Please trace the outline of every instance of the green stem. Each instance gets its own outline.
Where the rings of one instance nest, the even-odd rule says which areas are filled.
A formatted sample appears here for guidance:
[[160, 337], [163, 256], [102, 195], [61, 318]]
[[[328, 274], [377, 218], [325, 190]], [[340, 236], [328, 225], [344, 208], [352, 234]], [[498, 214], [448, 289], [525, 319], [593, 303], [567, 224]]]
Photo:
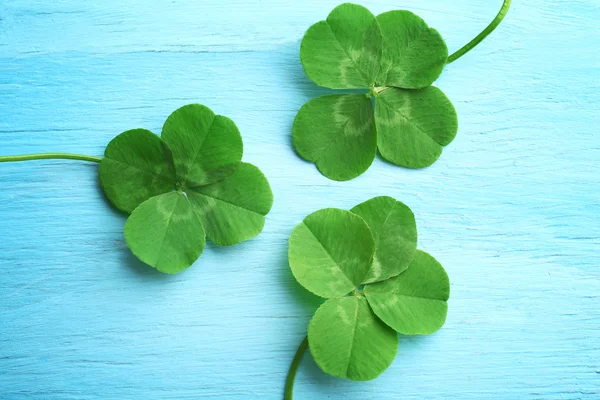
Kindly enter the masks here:
[[308, 347], [308, 339], [309, 338], [305, 337], [298, 349], [291, 364], [288, 374], [285, 387], [284, 394], [284, 400], [292, 400], [293, 396], [293, 389], [296, 373], [299, 366], [301, 360], [304, 354]]
[[448, 57], [447, 64], [449, 64], [458, 59], [467, 53], [474, 48], [481, 42], [490, 34], [497, 28], [506, 15], [509, 9], [511, 4], [511, 0], [504, 0], [503, 4], [499, 12], [491, 23], [478, 35], [472, 40], [464, 46], [454, 53]]
[[33, 160], [56, 159], [63, 159], [85, 161], [98, 163], [103, 159], [98, 157], [82, 155], [75, 154], [59, 153], [44, 153], [42, 154], [19, 155], [17, 156], [0, 156], [0, 162], [10, 162], [29, 161]]

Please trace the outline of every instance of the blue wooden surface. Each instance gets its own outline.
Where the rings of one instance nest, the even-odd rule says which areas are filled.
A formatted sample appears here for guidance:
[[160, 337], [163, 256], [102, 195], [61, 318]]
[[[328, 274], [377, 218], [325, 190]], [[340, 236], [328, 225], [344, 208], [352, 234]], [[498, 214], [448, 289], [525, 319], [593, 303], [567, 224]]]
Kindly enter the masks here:
[[[403, 338], [394, 364], [378, 380], [356, 383], [326, 377], [307, 356], [298, 374], [297, 399], [600, 399], [600, 138], [600, 55], [600, 3], [596, 0], [517, 0], [502, 26], [484, 44], [447, 68], [438, 84], [454, 102], [460, 116], [460, 133], [435, 165], [419, 172], [391, 166], [378, 159], [365, 175], [346, 183], [331, 182], [294, 154], [289, 133], [295, 113], [307, 100], [325, 92], [306, 79], [298, 59], [300, 38], [311, 24], [325, 17], [339, 0], [252, 0], [154, 1], [0, 0], [0, 155], [56, 151], [101, 155], [110, 138], [128, 128], [143, 127], [159, 131], [167, 114], [185, 103], [200, 102], [237, 121], [245, 141], [245, 160], [257, 164], [270, 179], [276, 200], [263, 233], [254, 240], [227, 249], [209, 245], [196, 265], [178, 276], [164, 276], [142, 265], [127, 251], [122, 233], [125, 218], [110, 207], [99, 190], [96, 165], [59, 161], [0, 165], [0, 399], [280, 399], [288, 366], [318, 302], [294, 282], [286, 262], [287, 237], [306, 214], [326, 206], [347, 208], [376, 195], [391, 195], [407, 203], [417, 215], [420, 247], [441, 260], [451, 277], [452, 291], [447, 325], [430, 337]], [[496, 13], [501, 1], [457, 0], [364, 0], [374, 14], [399, 7], [417, 12], [444, 35], [452, 51], [479, 32]]]

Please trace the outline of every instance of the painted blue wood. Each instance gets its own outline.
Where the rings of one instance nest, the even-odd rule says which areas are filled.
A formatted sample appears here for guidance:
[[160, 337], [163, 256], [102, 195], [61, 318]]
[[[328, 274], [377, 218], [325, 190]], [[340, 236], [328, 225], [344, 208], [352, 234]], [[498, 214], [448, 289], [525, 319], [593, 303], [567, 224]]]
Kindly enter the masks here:
[[[375, 195], [391, 195], [407, 203], [418, 217], [420, 247], [435, 255], [448, 270], [452, 283], [449, 319], [443, 330], [429, 337], [402, 338], [399, 353], [391, 368], [375, 381], [359, 383], [328, 378], [306, 356], [297, 379], [297, 399], [600, 399], [600, 200], [599, 83], [600, 3], [596, 0], [546, 0], [516, 1], [504, 24], [481, 46], [447, 68], [438, 84], [457, 105], [461, 132], [433, 167], [415, 172], [377, 161], [362, 177], [346, 183], [331, 182], [294, 154], [289, 133], [296, 111], [309, 99], [325, 92], [306, 79], [297, 57], [302, 32], [336, 6], [338, 0], [254, 0], [152, 1], [0, 0], [0, 151], [1, 155], [56, 151], [100, 155], [111, 138], [128, 128], [143, 127], [158, 131], [167, 115], [183, 103], [200, 102], [237, 121], [245, 141], [245, 160], [259, 165], [269, 178], [277, 200], [260, 237], [229, 249], [209, 245], [198, 264], [178, 276], [162, 276], [131, 257], [122, 239], [124, 217], [110, 209], [97, 185], [97, 166], [78, 162], [52, 161], [0, 165], [0, 400], [138, 399], [280, 399], [288, 366], [318, 302], [294, 283], [286, 262], [286, 242], [291, 229], [307, 214], [322, 207], [350, 207]], [[457, 49], [482, 29], [498, 10], [501, 1], [364, 1], [376, 13], [403, 6], [420, 14], [444, 35], [451, 49]]]

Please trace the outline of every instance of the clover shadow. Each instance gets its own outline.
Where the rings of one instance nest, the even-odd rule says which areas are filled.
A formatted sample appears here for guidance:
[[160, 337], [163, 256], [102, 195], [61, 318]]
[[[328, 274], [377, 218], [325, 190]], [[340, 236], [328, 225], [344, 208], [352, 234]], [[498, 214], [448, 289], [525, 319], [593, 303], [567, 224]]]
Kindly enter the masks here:
[[285, 76], [285, 80], [291, 83], [291, 88], [293, 92], [299, 95], [302, 104], [313, 98], [327, 94], [336, 93], [334, 90], [321, 87], [312, 82], [305, 72], [300, 59], [300, 48], [301, 40], [300, 40], [283, 48], [281, 52], [284, 64], [281, 71]]
[[157, 279], [165, 281], [172, 279], [173, 276], [168, 274], [162, 273], [156, 269], [151, 267], [147, 265], [141, 261], [131, 252], [126, 245], [124, 250], [123, 248], [122, 254], [120, 258], [122, 262], [134, 276], [144, 279]]
[[124, 218], [125, 219], [127, 218], [127, 214], [124, 212], [118, 209], [110, 202], [103, 189], [101, 185], [100, 180], [98, 177], [96, 182], [95, 187], [99, 196], [102, 200], [102, 201], [106, 206], [107, 209], [110, 209], [114, 216], [119, 216]]
[[[125, 265], [134, 276], [144, 279], [157, 279], [165, 281], [173, 279], [173, 276], [168, 274], [162, 273], [156, 269], [149, 266], [142, 262], [134, 255], [126, 244], [123, 237], [115, 241], [116, 247], [121, 252], [119, 259], [122, 265]], [[115, 217], [122, 221], [123, 227], [127, 219], [128, 214], [118, 209], [109, 201], [104, 192], [98, 178], [98, 180], [95, 186], [98, 193], [106, 207], [108, 209], [112, 212]]]
[[[307, 320], [303, 331], [299, 333], [304, 337], [310, 319], [319, 306], [327, 300], [317, 296], [300, 285], [296, 280], [289, 265], [288, 256], [288, 248], [287, 241], [285, 246], [281, 246], [283, 250], [278, 253], [277, 260], [279, 279], [287, 294], [291, 297], [293, 304], [298, 305], [298, 309], [305, 315]], [[296, 384], [299, 386], [301, 381], [306, 381], [312, 384], [325, 387], [336, 379], [326, 374], [317, 366], [310, 353], [310, 350], [307, 349], [302, 358], [296, 378]], [[291, 353], [289, 361], [291, 362], [294, 353]], [[297, 345], [299, 345], [302, 339], [300, 338]]]
[[362, 89], [332, 89], [319, 86], [312, 81], [305, 72], [300, 59], [300, 46], [301, 40], [282, 49], [281, 54], [284, 62], [281, 71], [285, 76], [285, 80], [291, 82], [291, 86], [292, 92], [298, 95], [300, 106], [314, 98], [330, 94], [361, 94], [369, 92], [368, 88]]
[[[332, 90], [320, 87], [313, 83], [306, 74], [302, 66], [300, 59], [300, 47], [301, 39], [296, 42], [287, 45], [280, 50], [280, 54], [282, 61], [281, 68], [278, 73], [282, 75], [279, 79], [286, 84], [293, 99], [291, 106], [294, 117], [302, 106], [312, 99], [324, 95], [334, 93]], [[291, 148], [295, 151], [292, 139], [292, 131], [294, 118], [290, 118], [286, 125], [285, 131], [287, 136], [287, 141]], [[297, 153], [294, 153], [299, 157]]]

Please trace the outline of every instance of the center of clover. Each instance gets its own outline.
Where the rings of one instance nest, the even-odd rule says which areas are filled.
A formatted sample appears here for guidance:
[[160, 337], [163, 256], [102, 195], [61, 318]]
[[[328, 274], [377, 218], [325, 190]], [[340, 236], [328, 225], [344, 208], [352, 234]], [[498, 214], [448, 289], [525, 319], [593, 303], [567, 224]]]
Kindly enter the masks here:
[[187, 187], [186, 187], [184, 182], [176, 182], [175, 187], [175, 191], [187, 197]]

